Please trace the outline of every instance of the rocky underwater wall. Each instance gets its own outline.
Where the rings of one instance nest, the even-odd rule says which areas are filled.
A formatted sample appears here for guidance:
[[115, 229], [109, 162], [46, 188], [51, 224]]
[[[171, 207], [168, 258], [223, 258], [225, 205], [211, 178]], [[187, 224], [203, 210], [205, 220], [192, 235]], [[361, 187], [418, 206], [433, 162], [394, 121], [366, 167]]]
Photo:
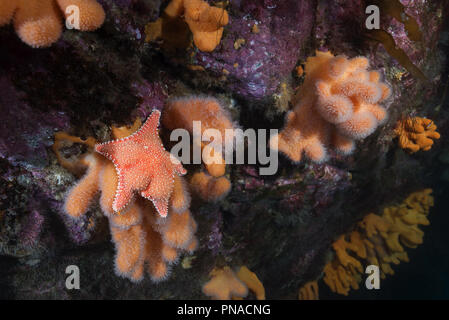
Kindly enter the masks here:
[[[18, 0], [0, 4], [0, 298], [45, 299], [242, 299], [318, 299], [318, 284], [343, 294], [362, 285], [358, 261], [382, 264], [382, 274], [388, 277], [396, 262], [405, 262], [408, 249], [422, 245], [422, 240], [433, 220], [432, 207], [444, 193], [448, 178], [449, 127], [448, 92], [449, 5], [443, 1], [371, 1], [381, 8], [380, 30], [366, 29], [366, 1], [312, 0], [241, 0], [219, 1], [185, 0], [41, 0], [31, 7]], [[202, 130], [216, 129], [221, 133], [233, 129], [279, 129], [279, 136], [266, 136], [266, 148], [280, 151], [278, 169], [274, 175], [261, 175], [262, 164], [230, 164], [221, 149], [214, 154], [222, 163], [173, 164], [170, 157], [170, 134], [178, 128], [193, 134], [193, 121], [202, 121]], [[66, 290], [66, 266], [78, 265], [81, 275], [81, 290]], [[63, 18], [69, 5], [80, 7], [80, 25], [68, 29]], [[372, 234], [361, 224], [372, 215], [384, 220], [374, 223]], [[191, 147], [210, 152], [205, 142]]]

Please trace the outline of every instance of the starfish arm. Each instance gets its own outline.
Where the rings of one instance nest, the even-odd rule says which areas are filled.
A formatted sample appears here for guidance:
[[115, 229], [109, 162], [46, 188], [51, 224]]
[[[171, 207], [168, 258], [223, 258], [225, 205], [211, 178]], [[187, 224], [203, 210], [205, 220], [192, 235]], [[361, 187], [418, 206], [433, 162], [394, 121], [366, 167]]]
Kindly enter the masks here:
[[[159, 123], [160, 121], [161, 113], [160, 111], [156, 109], [157, 110], [153, 110], [151, 114], [136, 134], [141, 135], [143, 135], [145, 139], [146, 138], [154, 139], [156, 137], [159, 141], [158, 130]], [[163, 144], [160, 141], [161, 145]]]
[[130, 203], [133, 198], [133, 192], [132, 185], [126, 180], [124, 176], [122, 176], [118, 167], [116, 167], [117, 172], [118, 176], [118, 183], [112, 207], [113, 207], [114, 212], [118, 212], [122, 210]]
[[151, 199], [151, 200], [157, 211], [161, 217], [166, 217], [168, 213], [168, 202], [169, 204], [168, 198], [162, 198], [158, 199]]
[[114, 149], [115, 141], [109, 141], [111, 142], [107, 142], [96, 144], [94, 148], [97, 153], [99, 153], [104, 156], [110, 160], [114, 162], [114, 160], [112, 156], [114, 153]]
[[155, 175], [148, 186], [145, 190], [141, 191], [141, 196], [150, 200], [153, 202], [159, 214], [164, 217], [167, 215], [168, 209], [168, 201], [173, 191], [174, 182], [173, 177], [167, 174], [160, 172], [159, 174]]

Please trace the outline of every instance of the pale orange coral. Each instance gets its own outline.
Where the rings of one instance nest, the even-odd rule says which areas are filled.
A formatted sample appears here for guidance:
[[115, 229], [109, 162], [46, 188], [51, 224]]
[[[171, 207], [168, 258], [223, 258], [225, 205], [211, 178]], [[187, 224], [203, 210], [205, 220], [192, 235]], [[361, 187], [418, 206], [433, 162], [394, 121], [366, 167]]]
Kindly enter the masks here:
[[414, 118], [409, 118], [398, 121], [394, 130], [395, 135], [398, 137], [399, 145], [402, 149], [405, 149], [411, 153], [414, 153], [420, 150], [426, 151], [430, 150], [434, 142], [433, 139], [440, 139], [440, 134], [436, 131], [437, 127], [432, 120], [426, 118], [416, 117], [412, 117]]
[[203, 287], [203, 293], [209, 296], [213, 299], [222, 300], [242, 300], [248, 293], [248, 289], [255, 294], [257, 300], [265, 300], [265, 288], [255, 273], [250, 270], [245, 266], [240, 267], [236, 274], [230, 267], [227, 266], [222, 268], [214, 268], [210, 273], [211, 278]]
[[62, 32], [61, 12], [67, 16], [72, 13], [66, 13], [66, 8], [71, 5], [77, 6], [80, 12], [79, 19], [80, 24], [79, 29], [83, 31], [89, 31], [97, 29], [103, 24], [105, 17], [105, 13], [101, 5], [96, 0], [35, 0], [31, 1], [27, 0], [10, 0], [4, 1], [0, 4], [0, 26], [8, 23], [14, 19], [14, 27], [19, 37], [26, 43], [31, 46], [36, 48], [49, 46], [58, 40]]
[[70, 196], [65, 203], [65, 211], [71, 216], [75, 218], [79, 217], [85, 213], [88, 209], [90, 205], [92, 200], [98, 192], [99, 188], [98, 177], [102, 169], [103, 163], [103, 159], [96, 155], [92, 155], [88, 157], [87, 156], [86, 160], [89, 169], [82, 179], [68, 192], [73, 196]]
[[312, 161], [321, 162], [327, 159], [327, 148], [332, 147], [343, 154], [349, 154], [355, 149], [354, 140], [364, 139], [373, 132], [386, 118], [386, 110], [378, 104], [387, 99], [390, 94], [390, 88], [380, 81], [380, 74], [376, 71], [368, 71], [369, 64], [367, 59], [363, 57], [348, 59], [342, 56], [334, 56], [329, 52], [317, 52], [316, 56], [308, 58], [305, 65], [306, 73], [305, 81], [300, 89], [296, 98], [299, 102], [286, 116], [285, 126], [280, 133], [270, 139], [270, 147], [284, 153], [293, 161], [297, 162], [301, 160], [303, 152]]
[[[87, 167], [87, 171], [78, 184], [69, 191], [65, 203], [65, 211], [71, 216], [75, 218], [79, 217], [86, 213], [95, 195], [101, 193], [100, 202], [101, 208], [109, 220], [111, 235], [116, 248], [115, 267], [116, 273], [133, 281], [140, 281], [144, 275], [145, 266], [153, 281], [159, 281], [166, 278], [170, 270], [169, 266], [177, 261], [182, 252], [193, 252], [198, 247], [198, 242], [194, 235], [196, 231], [196, 224], [188, 209], [190, 200], [185, 183], [181, 177], [174, 178], [174, 189], [169, 201], [170, 207], [167, 218], [161, 218], [150, 201], [140, 198], [135, 198], [123, 209], [116, 213], [113, 209], [113, 203], [118, 183], [116, 171], [112, 162], [96, 153], [92, 154], [92, 148], [89, 148], [87, 155], [81, 157], [81, 163]], [[64, 145], [63, 140], [67, 139], [69, 143], [79, 143], [89, 145], [93, 143], [92, 139], [84, 140], [61, 133], [58, 133], [54, 149], [60, 159], [64, 160], [59, 149]], [[115, 138], [123, 138], [128, 136], [139, 128], [140, 121], [136, 121], [132, 127], [113, 128], [112, 131]], [[71, 167], [76, 167], [70, 162]]]
[[245, 297], [248, 293], [248, 289], [230, 268], [227, 266], [221, 269], [214, 269], [210, 274], [212, 278], [201, 288], [204, 294], [213, 298], [217, 300], [229, 300], [233, 297]]
[[187, 97], [175, 98], [168, 101], [162, 116], [162, 122], [164, 126], [170, 129], [183, 128], [193, 134], [194, 121], [201, 121], [201, 133], [202, 135], [206, 129], [217, 129], [224, 138], [226, 129], [234, 129], [234, 125], [229, 114], [225, 110], [218, 100], [212, 97], [188, 96]]
[[347, 295], [351, 288], [357, 289], [363, 270], [361, 261], [365, 261], [369, 264], [379, 266], [382, 279], [388, 274], [393, 275], [394, 271], [390, 265], [409, 261], [408, 255], [403, 246], [415, 248], [422, 243], [424, 234], [418, 225], [428, 225], [429, 222], [426, 217], [433, 203], [432, 190], [427, 189], [410, 194], [401, 204], [385, 208], [381, 217], [372, 213], [365, 216], [358, 226], [358, 230], [352, 231], [349, 236], [343, 235], [332, 244], [336, 254], [335, 258], [324, 267], [324, 281], [332, 291], [342, 294]]
[[190, 184], [194, 192], [202, 199], [206, 201], [216, 201], [221, 199], [225, 197], [229, 192], [231, 188], [231, 184], [229, 180], [225, 177], [215, 178], [211, 176], [204, 172], [196, 172], [190, 180]]
[[[165, 107], [162, 117], [162, 123], [169, 129], [184, 128], [192, 134], [194, 133], [194, 120], [201, 124], [201, 130], [199, 132], [202, 136], [205, 130], [211, 129], [216, 130], [221, 136], [223, 145], [226, 141], [226, 136], [227, 132], [233, 143], [235, 126], [232, 121], [230, 115], [226, 112], [217, 99], [206, 97], [189, 96], [170, 100]], [[194, 137], [193, 141], [194, 147], [202, 149], [202, 159], [205, 167], [209, 175], [205, 173], [196, 173], [190, 181], [194, 190], [202, 199], [214, 201], [223, 198], [229, 191], [231, 187], [230, 181], [224, 177], [226, 165], [223, 155], [224, 150], [214, 146], [213, 141], [208, 144], [198, 141]]]

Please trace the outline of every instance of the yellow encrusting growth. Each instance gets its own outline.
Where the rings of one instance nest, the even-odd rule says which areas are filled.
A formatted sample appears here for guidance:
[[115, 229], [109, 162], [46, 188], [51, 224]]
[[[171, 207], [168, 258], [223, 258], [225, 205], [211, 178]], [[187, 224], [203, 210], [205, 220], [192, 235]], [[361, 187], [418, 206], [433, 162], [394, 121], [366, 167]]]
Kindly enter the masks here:
[[387, 274], [394, 275], [391, 265], [410, 261], [404, 247], [415, 248], [423, 242], [424, 231], [420, 230], [419, 225], [430, 225], [427, 216], [434, 203], [431, 188], [410, 194], [401, 204], [385, 208], [381, 216], [370, 213], [359, 223], [356, 230], [341, 236], [332, 245], [336, 255], [333, 260], [327, 263], [324, 269], [324, 281], [332, 291], [347, 296], [351, 288], [358, 289], [364, 270], [364, 265], [375, 265], [379, 266], [381, 278], [385, 278]]
[[281, 132], [270, 139], [270, 147], [283, 153], [293, 161], [298, 162], [302, 160], [303, 155], [315, 162], [324, 162], [328, 157], [328, 148], [332, 148], [345, 155], [352, 153], [355, 147], [354, 141], [363, 139], [372, 134], [377, 127], [384, 122], [387, 116], [387, 112], [381, 104], [390, 96], [391, 88], [381, 81], [380, 72], [368, 70], [370, 61], [364, 57], [357, 57], [350, 59], [343, 56], [335, 56], [329, 52], [321, 52], [317, 51], [315, 56], [308, 58], [305, 64], [306, 78], [296, 98], [299, 102], [286, 116], [285, 125]]
[[231, 188], [231, 184], [229, 180], [225, 177], [215, 178], [211, 176], [206, 173], [201, 171], [194, 174], [190, 180], [190, 184], [194, 193], [198, 195], [202, 199], [208, 201], [216, 201], [220, 200], [226, 196], [229, 192]]
[[437, 127], [432, 120], [426, 118], [416, 117], [408, 118], [398, 121], [394, 130], [396, 137], [398, 137], [399, 145], [402, 149], [409, 151], [410, 153], [414, 153], [420, 150], [426, 151], [430, 150], [434, 142], [433, 139], [440, 139], [440, 134], [436, 131]]

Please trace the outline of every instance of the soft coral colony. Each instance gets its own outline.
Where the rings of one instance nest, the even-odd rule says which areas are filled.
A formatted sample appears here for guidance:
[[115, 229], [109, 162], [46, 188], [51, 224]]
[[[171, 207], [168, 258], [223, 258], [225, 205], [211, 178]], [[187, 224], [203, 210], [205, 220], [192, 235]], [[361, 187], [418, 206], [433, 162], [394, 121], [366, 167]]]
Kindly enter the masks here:
[[[154, 281], [163, 280], [168, 274], [170, 265], [176, 262], [182, 252], [193, 252], [198, 244], [194, 234], [196, 230], [196, 224], [189, 210], [190, 200], [182, 175], [186, 173], [185, 168], [164, 149], [158, 133], [160, 111], [154, 111], [138, 131], [134, 132], [139, 122], [132, 128], [113, 128], [113, 135], [117, 140], [94, 145], [96, 153], [88, 153], [84, 159], [88, 169], [85, 175], [69, 192], [65, 202], [65, 212], [76, 219], [86, 213], [95, 195], [100, 192], [100, 203], [103, 213], [108, 217], [113, 241], [116, 248], [115, 269], [117, 274], [138, 282], [143, 278], [146, 263], [148, 272]], [[63, 134], [61, 139], [68, 139]], [[135, 197], [137, 192], [142, 197]]]
[[[236, 125], [232, 121], [230, 116], [217, 99], [211, 97], [191, 96], [181, 98], [177, 98], [169, 100], [164, 110], [162, 121], [165, 127], [171, 130], [179, 128], [183, 128], [193, 135], [194, 131], [193, 126], [195, 121], [201, 122], [201, 134], [210, 129], [214, 129], [219, 131], [222, 137], [225, 137], [225, 131], [235, 129]], [[193, 191], [201, 198], [206, 201], [216, 201], [221, 199], [227, 195], [231, 188], [231, 182], [225, 177], [226, 169], [225, 159], [223, 159], [223, 150], [218, 150], [201, 141], [196, 142], [194, 138], [193, 144], [198, 144], [197, 147], [201, 149], [204, 166], [207, 172], [201, 171], [194, 173], [190, 181]]]
[[[79, 30], [84, 31], [92, 31], [98, 29], [103, 23], [105, 19], [105, 13], [101, 5], [95, 0], [6, 0], [0, 2], [0, 26], [7, 25], [12, 19], [15, 31], [22, 41], [31, 46], [37, 48], [50, 46], [60, 38], [62, 31], [62, 17], [69, 18], [73, 12], [70, 6], [76, 6], [79, 10]], [[75, 23], [73, 28], [78, 28]]]
[[[87, 171], [78, 183], [68, 191], [64, 207], [67, 214], [74, 218], [79, 218], [87, 212], [97, 193], [101, 193], [99, 202], [104, 215], [108, 218], [113, 242], [116, 247], [115, 269], [117, 274], [135, 281], [143, 279], [145, 262], [149, 273], [154, 281], [162, 280], [167, 276], [170, 265], [176, 262], [182, 252], [192, 252], [198, 247], [198, 241], [194, 235], [197, 227], [189, 210], [190, 198], [183, 176], [186, 172], [181, 163], [165, 150], [158, 132], [159, 120], [162, 114], [155, 109], [143, 125], [137, 119], [132, 127], [112, 127], [112, 134], [116, 140], [98, 144], [92, 136], [85, 140], [60, 132], [56, 134], [53, 148], [61, 165], [76, 174], [80, 172], [80, 165], [87, 167]], [[183, 128], [191, 131], [193, 120], [201, 121], [205, 129], [215, 127], [223, 130], [233, 128], [233, 124], [218, 100], [208, 97], [189, 96], [185, 98], [172, 99], [164, 110], [164, 123], [168, 129]], [[203, 200], [214, 201], [222, 198], [229, 192], [231, 185], [228, 179], [224, 177], [226, 165], [223, 160], [220, 164], [206, 164], [207, 174], [203, 172], [195, 173], [191, 181], [192, 188]], [[72, 161], [64, 158], [59, 151], [67, 144], [80, 143], [86, 145], [90, 151], [79, 161]], [[198, 175], [207, 179], [206, 186], [198, 182]], [[202, 144], [203, 149], [208, 147]]]
[[343, 154], [351, 154], [355, 147], [354, 140], [360, 140], [372, 134], [377, 127], [385, 121], [388, 112], [379, 104], [388, 98], [391, 90], [385, 83], [381, 82], [380, 72], [368, 70], [369, 60], [363, 57], [357, 57], [350, 59], [343, 56], [335, 56], [328, 52], [321, 52], [317, 51], [316, 56], [308, 58], [305, 65], [307, 74], [305, 80], [298, 94], [299, 103], [286, 116], [286, 123], [281, 132], [270, 140], [270, 147], [281, 151], [293, 161], [297, 162], [301, 160], [304, 152], [305, 156], [315, 162], [325, 161], [328, 157], [328, 148], [332, 148]]
[[184, 33], [181, 17], [183, 17], [193, 35], [193, 40], [198, 49], [202, 51], [209, 52], [213, 51], [220, 43], [224, 30], [224, 26], [228, 24], [229, 19], [227, 11], [221, 8], [210, 6], [206, 1], [200, 0], [172, 0], [168, 5], [159, 19], [155, 22], [148, 25], [147, 30], [147, 41], [151, 41], [160, 38], [166, 42], [180, 43]]

